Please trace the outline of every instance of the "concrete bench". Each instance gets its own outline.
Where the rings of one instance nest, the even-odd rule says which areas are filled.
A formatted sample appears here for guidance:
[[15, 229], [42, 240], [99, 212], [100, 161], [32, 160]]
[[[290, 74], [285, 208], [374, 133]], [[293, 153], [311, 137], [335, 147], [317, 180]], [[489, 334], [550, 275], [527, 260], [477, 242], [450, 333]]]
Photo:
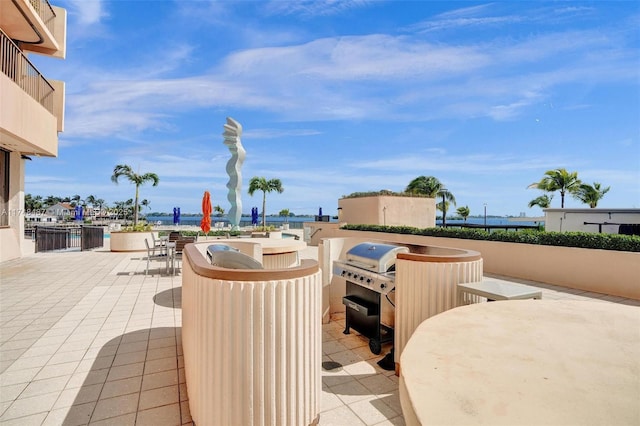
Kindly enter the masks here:
[[482, 282], [464, 283], [457, 284], [458, 290], [458, 296], [459, 304], [465, 304], [465, 294], [483, 297], [489, 301], [506, 300], [529, 299], [542, 299], [542, 293], [540, 289], [530, 286], [500, 281], [488, 280], [483, 280]]

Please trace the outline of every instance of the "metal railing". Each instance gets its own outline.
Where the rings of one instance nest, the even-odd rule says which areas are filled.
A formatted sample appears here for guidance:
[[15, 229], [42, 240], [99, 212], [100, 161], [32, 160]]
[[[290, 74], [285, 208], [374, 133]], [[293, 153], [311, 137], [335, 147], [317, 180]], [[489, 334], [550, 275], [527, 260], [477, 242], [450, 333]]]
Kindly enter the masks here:
[[75, 249], [87, 250], [103, 246], [104, 228], [96, 226], [67, 226], [63, 227], [59, 226], [36, 226], [32, 232], [35, 238], [35, 252]]
[[56, 15], [48, 0], [30, 0], [30, 3], [36, 11], [50, 32], [53, 34], [53, 23]]
[[53, 114], [53, 98], [54, 88], [20, 50], [20, 49], [4, 32], [0, 30], [0, 67], [3, 73], [7, 76], [51, 113]]
[[81, 240], [81, 228], [77, 227], [49, 227], [37, 226], [35, 229], [35, 252], [40, 252], [58, 250], [63, 250], [73, 248], [79, 248]]
[[100, 226], [86, 226], [86, 225], [81, 228], [82, 229], [81, 238], [81, 250], [87, 250], [100, 247], [103, 247], [104, 239], [104, 228]]

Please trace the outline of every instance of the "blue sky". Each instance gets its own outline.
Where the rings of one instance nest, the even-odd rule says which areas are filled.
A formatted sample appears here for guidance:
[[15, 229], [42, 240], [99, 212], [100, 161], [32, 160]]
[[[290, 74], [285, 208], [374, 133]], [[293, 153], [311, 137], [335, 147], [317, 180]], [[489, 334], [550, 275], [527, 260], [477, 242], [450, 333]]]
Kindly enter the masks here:
[[[141, 173], [154, 172], [161, 178], [158, 187], [141, 186], [141, 197], [150, 200], [151, 211], [199, 212], [203, 191], [210, 190], [213, 202], [228, 211], [226, 163], [231, 156], [221, 137], [227, 115], [244, 125], [242, 140], [247, 156], [242, 169], [244, 213], [261, 204], [261, 193], [246, 194], [250, 177], [281, 178], [285, 192], [267, 195], [267, 214], [276, 214], [285, 207], [295, 214], [337, 214], [338, 199], [353, 192], [387, 190], [402, 191], [413, 178], [422, 175], [438, 177], [455, 196], [458, 206], [469, 206], [472, 215], [482, 215], [485, 202], [489, 215], [541, 215], [541, 209], [526, 207], [541, 192], [526, 187], [541, 178], [546, 170], [560, 168], [577, 172], [582, 181], [612, 187], [598, 207], [640, 208], [640, 8], [635, 1], [566, 2], [374, 1], [145, 1], [53, 0], [68, 11], [67, 59], [60, 60], [32, 55], [31, 59], [47, 78], [66, 81], [66, 124], [59, 140], [59, 158], [35, 158], [27, 164], [25, 191], [34, 195], [93, 195], [110, 203], [133, 198], [135, 187], [123, 180], [118, 186], [109, 181], [115, 164], [128, 164]], [[565, 207], [587, 207], [570, 197]], [[560, 207], [560, 197], [556, 194], [551, 207]]]

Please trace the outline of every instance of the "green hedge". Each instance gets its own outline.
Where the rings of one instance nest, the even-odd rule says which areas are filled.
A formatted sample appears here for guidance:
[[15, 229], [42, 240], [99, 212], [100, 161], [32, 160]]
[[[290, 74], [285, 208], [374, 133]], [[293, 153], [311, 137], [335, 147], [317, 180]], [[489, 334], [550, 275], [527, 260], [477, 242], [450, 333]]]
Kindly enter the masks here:
[[[222, 230], [210, 231], [206, 235], [201, 231], [189, 231], [185, 230], [179, 232], [183, 236], [197, 236], [201, 237], [208, 236], [216, 236], [225, 237], [226, 235], [233, 236], [238, 236], [242, 234], [242, 232], [237, 230], [227, 231]], [[169, 235], [170, 231], [159, 231], [159, 236], [164, 236]]]
[[548, 232], [533, 230], [509, 231], [498, 231], [488, 232], [482, 229], [456, 228], [418, 228], [406, 226], [358, 225], [343, 225], [341, 229], [350, 230], [379, 232], [439, 237], [506, 242], [545, 245], [623, 251], [640, 252], [640, 236], [578, 232]]

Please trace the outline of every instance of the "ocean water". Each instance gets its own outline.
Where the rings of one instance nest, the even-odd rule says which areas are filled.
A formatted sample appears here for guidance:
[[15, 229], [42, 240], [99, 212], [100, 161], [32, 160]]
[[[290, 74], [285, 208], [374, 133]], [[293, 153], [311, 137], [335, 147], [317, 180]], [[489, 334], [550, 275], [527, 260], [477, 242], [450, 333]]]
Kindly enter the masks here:
[[[285, 217], [272, 217], [266, 216], [267, 225], [272, 225], [278, 227], [284, 223], [289, 223], [291, 229], [301, 229], [303, 226], [303, 222], [311, 222], [315, 220], [315, 216], [306, 216], [283, 218]], [[521, 221], [514, 222], [510, 221], [508, 217], [489, 217], [485, 220], [487, 225], [526, 225], [535, 226], [539, 224], [538, 222], [519, 222]], [[199, 226], [202, 216], [181, 216], [179, 224], [187, 226]], [[162, 225], [173, 225], [173, 216], [147, 216], [147, 220], [152, 223], [156, 223], [160, 221]], [[466, 223], [484, 225], [485, 221], [484, 217], [468, 217]], [[214, 217], [212, 219], [212, 229], [215, 223], [221, 222], [226, 226], [230, 223], [226, 217]], [[244, 215], [241, 219], [240, 227], [251, 226], [251, 218]], [[447, 219], [447, 224], [455, 224], [464, 223], [464, 220], [454, 219]], [[440, 226], [443, 222], [438, 218], [435, 225]], [[330, 222], [337, 222], [337, 219], [332, 218]], [[261, 225], [261, 216], [257, 222]]]
[[[283, 217], [271, 217], [267, 216], [266, 221], [267, 225], [272, 225], [278, 227], [285, 223], [290, 223], [290, 228], [297, 229], [301, 229], [303, 226], [303, 222], [315, 221], [315, 216], [301, 217], [291, 217], [287, 218]], [[181, 216], [179, 223], [180, 225], [189, 226], [200, 226], [202, 215], [196, 216]], [[156, 223], [160, 222], [161, 225], [173, 225], [173, 216], [147, 216], [147, 221], [151, 223]], [[229, 221], [227, 217], [218, 217], [212, 216], [212, 229], [215, 229], [215, 224], [221, 222], [223, 227], [229, 225]], [[243, 216], [240, 223], [240, 227], [251, 226], [251, 217], [247, 216]], [[262, 220], [260, 216], [257, 223], [260, 225]]]

